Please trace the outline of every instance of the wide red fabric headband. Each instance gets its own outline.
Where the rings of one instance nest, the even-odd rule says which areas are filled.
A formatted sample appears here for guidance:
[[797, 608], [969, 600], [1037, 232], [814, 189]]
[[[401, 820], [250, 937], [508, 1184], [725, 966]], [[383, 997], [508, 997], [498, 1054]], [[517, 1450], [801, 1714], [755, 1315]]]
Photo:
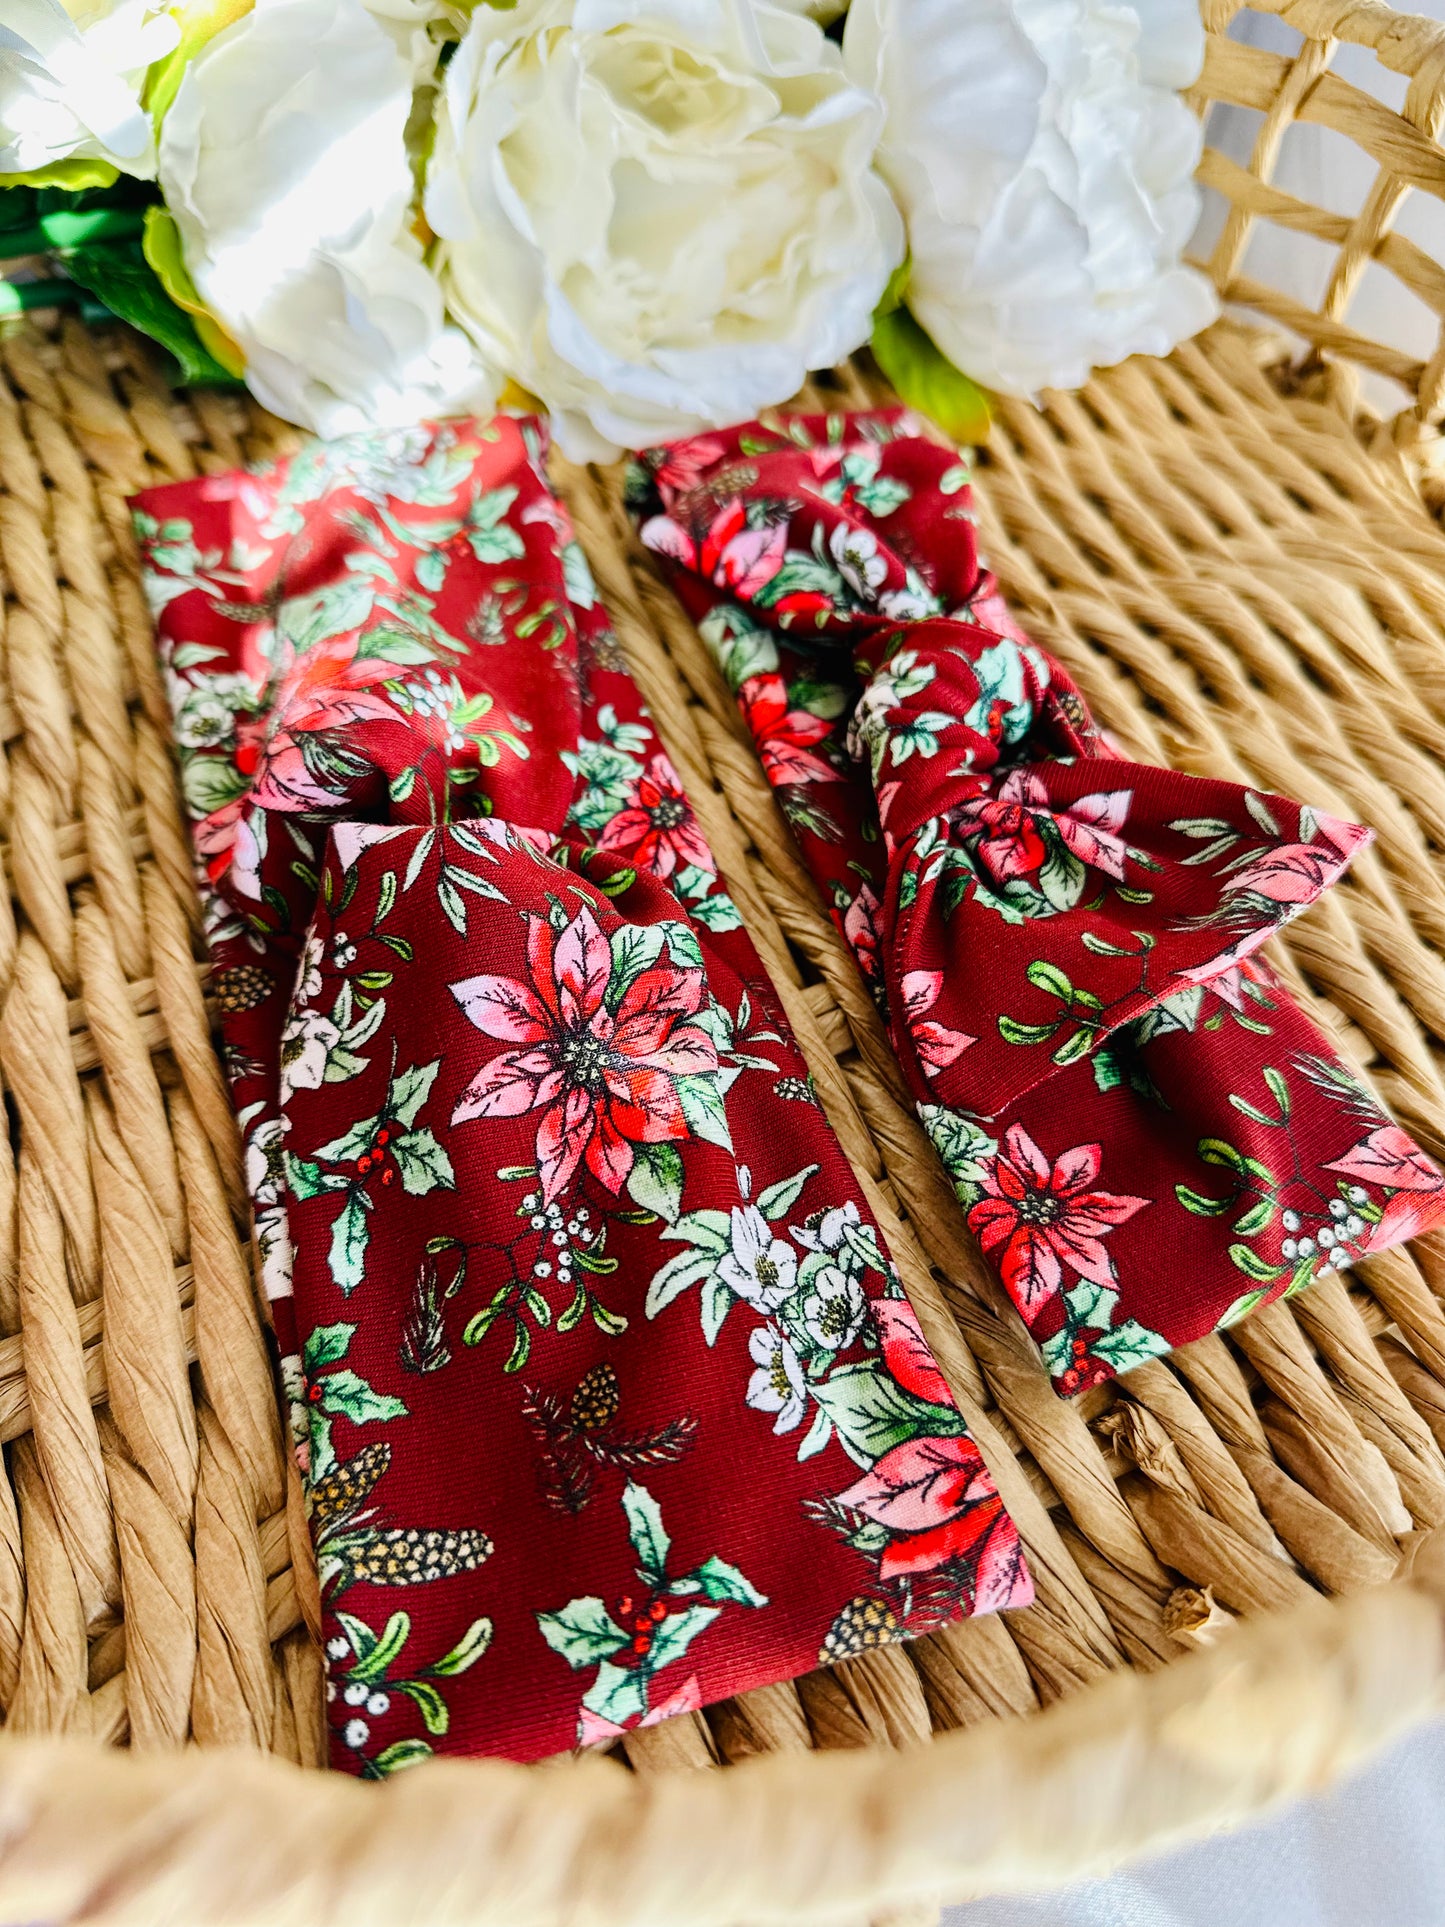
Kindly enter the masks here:
[[[528, 421], [500, 419], [310, 445], [289, 462], [149, 492], [135, 503], [199, 859], [225, 1049], [322, 1571], [334, 1763], [372, 1776], [446, 1750], [538, 1758], [1031, 1594], [1017, 1539], [810, 1086], [805, 1064], [628, 673]], [[1066, 674], [1012, 625], [976, 555], [964, 469], [899, 415], [781, 419], [651, 453], [630, 481], [639, 520], [731, 682], [806, 859], [883, 1009], [917, 1105], [979, 1236], [1065, 1393], [1154, 1356], [1445, 1217], [1445, 1181], [1341, 1062], [1254, 952], [1340, 874], [1368, 833], [1277, 797], [1132, 764], [1111, 753]]]
[[966, 468], [899, 412], [782, 418], [659, 448], [633, 466], [628, 487], [644, 543], [659, 556], [733, 688], [804, 857], [882, 1009], [917, 1107], [979, 1238], [1066, 1394], [1161, 1354], [1445, 1218], [1445, 1180], [1329, 1046], [1256, 951], [1339, 877], [1370, 832], [1279, 797], [1124, 761], [1103, 738], [1068, 673], [1016, 627], [978, 558]]
[[538, 1758], [1031, 1595], [1017, 1540], [809, 1082], [807, 1069], [621, 657], [562, 508], [545, 483], [537, 425], [508, 419], [310, 446], [288, 463], [147, 492], [134, 503], [200, 865], [228, 1071], [243, 1131], [256, 1230], [301, 1443], [323, 1590], [334, 1764], [374, 1776], [443, 1750]]

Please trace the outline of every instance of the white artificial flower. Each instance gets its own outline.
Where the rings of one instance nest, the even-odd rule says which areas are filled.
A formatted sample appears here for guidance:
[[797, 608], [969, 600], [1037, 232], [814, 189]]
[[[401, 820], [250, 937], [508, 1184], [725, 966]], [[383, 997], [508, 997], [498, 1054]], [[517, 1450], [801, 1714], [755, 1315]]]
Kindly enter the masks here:
[[156, 171], [151, 123], [139, 99], [148, 66], [174, 49], [180, 38], [179, 22], [162, 10], [162, 0], [7, 0], [0, 10], [0, 176], [28, 173], [64, 162], [102, 163], [126, 173], [150, 179]]
[[823, 26], [829, 25], [846, 11], [847, 0], [775, 0], [776, 4], [791, 12], [807, 15]]
[[899, 214], [871, 164], [882, 120], [876, 98], [846, 81], [839, 54], [813, 21], [763, 0], [653, 0], [638, 19], [622, 0], [521, 0], [509, 10], [480, 5], [443, 78], [425, 200], [450, 309], [485, 355], [548, 405], [563, 450], [582, 459], [749, 417], [795, 393], [809, 369], [835, 363], [869, 336], [872, 312], [903, 247]]
[[325, 436], [405, 427], [427, 417], [492, 410], [498, 383], [460, 331], [445, 324], [441, 295], [413, 229], [415, 184], [405, 138], [416, 86], [428, 78], [436, 49], [413, 17], [379, 22], [362, 0], [259, 0], [255, 9], [207, 44], [189, 66], [161, 131], [159, 175], [196, 290], [245, 356], [247, 385], [268, 408]]
[[769, 1324], [755, 1328], [749, 1338], [749, 1352], [756, 1368], [751, 1377], [745, 1396], [745, 1403], [754, 1410], [776, 1415], [773, 1430], [778, 1435], [793, 1429], [800, 1423], [807, 1409], [806, 1383], [800, 1362], [791, 1345], [775, 1326]]
[[796, 1281], [797, 1258], [791, 1247], [773, 1236], [770, 1225], [755, 1205], [731, 1208], [730, 1247], [719, 1263], [719, 1275], [735, 1294], [764, 1313], [775, 1311], [790, 1296]]
[[912, 264], [908, 304], [944, 354], [973, 379], [1000, 392], [1032, 395], [1044, 386], [1078, 387], [1095, 366], [1110, 365], [1134, 353], [1162, 354], [1215, 318], [1217, 299], [1205, 279], [1180, 261], [1200, 205], [1192, 176], [1200, 148], [1199, 122], [1172, 90], [1195, 77], [1202, 57], [1202, 32], [1193, 0], [904, 0], [852, 0], [844, 38], [845, 63], [852, 79], [881, 93], [889, 116], [877, 163], [905, 211]]

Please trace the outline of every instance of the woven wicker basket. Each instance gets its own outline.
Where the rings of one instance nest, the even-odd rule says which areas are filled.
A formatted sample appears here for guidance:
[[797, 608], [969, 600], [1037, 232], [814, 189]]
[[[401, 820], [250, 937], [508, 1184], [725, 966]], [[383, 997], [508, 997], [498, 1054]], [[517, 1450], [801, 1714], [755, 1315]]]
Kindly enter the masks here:
[[[265, 453], [282, 431], [234, 398], [170, 395], [137, 338], [49, 316], [0, 338], [0, 559], [4, 596], [0, 810], [11, 893], [0, 895], [0, 1057], [14, 1152], [0, 1163], [0, 1631], [0, 1919], [53, 1922], [375, 1924], [917, 1922], [937, 1900], [1066, 1879], [1246, 1815], [1342, 1770], [1445, 1698], [1445, 1417], [1445, 1239], [1384, 1258], [1068, 1405], [1056, 1400], [1016, 1317], [1002, 1309], [904, 1099], [872, 1007], [809, 885], [727, 697], [698, 641], [629, 538], [611, 472], [558, 475], [632, 660], [930, 1334], [1029, 1546], [1039, 1602], [628, 1737], [625, 1762], [429, 1765], [377, 1788], [316, 1772], [323, 1732], [313, 1569], [281, 1442], [252, 1285], [234, 1127], [213, 1048], [195, 899], [123, 497], [138, 487]], [[1379, 830], [1350, 882], [1296, 926], [1278, 959], [1415, 1135], [1445, 1152], [1445, 539], [1438, 525], [1445, 342], [1422, 364], [1350, 328], [1349, 302], [1372, 261], [1445, 317], [1445, 268], [1391, 228], [1412, 190], [1445, 199], [1445, 29], [1367, 0], [1258, 0], [1302, 36], [1292, 59], [1227, 39], [1231, 0], [1209, 0], [1210, 54], [1197, 94], [1262, 115], [1250, 170], [1209, 152], [1202, 173], [1232, 204], [1210, 266], [1224, 293], [1294, 332], [1293, 345], [1229, 320], [1164, 363], [1133, 362], [1041, 411], [1006, 408], [978, 476], [986, 547], [1025, 623], [1064, 659], [1122, 745], [1139, 757], [1294, 793]], [[1269, 184], [1283, 136], [1296, 119], [1333, 128], [1380, 169], [1358, 217], [1316, 210]], [[1338, 253], [1317, 313], [1246, 277], [1240, 263], [1257, 219], [1314, 235]], [[1329, 71], [1340, 45], [1362, 47], [1410, 85], [1398, 115]], [[1392, 420], [1356, 406], [1353, 366], [1401, 385]], [[846, 371], [831, 392], [871, 397], [868, 375]]]

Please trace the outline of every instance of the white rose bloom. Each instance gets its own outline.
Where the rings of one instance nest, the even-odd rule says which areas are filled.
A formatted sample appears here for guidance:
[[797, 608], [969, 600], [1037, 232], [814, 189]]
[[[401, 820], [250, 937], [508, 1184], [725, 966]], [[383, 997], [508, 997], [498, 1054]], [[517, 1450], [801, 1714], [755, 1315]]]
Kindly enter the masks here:
[[509, 10], [480, 5], [443, 79], [425, 201], [428, 220], [440, 239], [448, 308], [491, 360], [544, 400], [566, 452], [585, 458], [744, 418], [792, 396], [810, 368], [835, 363], [868, 337], [873, 309], [904, 246], [898, 213], [871, 163], [882, 119], [875, 98], [846, 80], [838, 52], [812, 20], [760, 0], [652, 0], [641, 19], [621, 0], [521, 0]]
[[180, 24], [161, 10], [161, 0], [7, 0], [0, 10], [0, 175], [26, 173], [67, 161], [103, 162], [125, 173], [148, 178], [156, 173], [151, 124], [139, 100], [148, 65], [169, 53], [180, 40]]
[[1199, 123], [1171, 90], [1192, 80], [1202, 60], [1202, 30], [1191, 0], [929, 0], [852, 0], [843, 42], [850, 77], [882, 94], [889, 116], [878, 163], [905, 211], [912, 262], [908, 304], [938, 346], [963, 372], [998, 392], [1030, 395], [1047, 386], [1078, 387], [1092, 369], [1137, 353], [1162, 354], [1215, 318], [1218, 303], [1207, 281], [1180, 261], [1200, 205], [1192, 176], [1200, 148]]
[[405, 427], [427, 417], [492, 410], [498, 383], [460, 331], [445, 324], [441, 295], [412, 228], [415, 185], [405, 139], [416, 84], [427, 79], [435, 49], [416, 19], [378, 21], [361, 0], [260, 0], [255, 10], [207, 44], [190, 65], [163, 125], [159, 177], [198, 293], [243, 351], [251, 391], [278, 415], [332, 437], [368, 429]]

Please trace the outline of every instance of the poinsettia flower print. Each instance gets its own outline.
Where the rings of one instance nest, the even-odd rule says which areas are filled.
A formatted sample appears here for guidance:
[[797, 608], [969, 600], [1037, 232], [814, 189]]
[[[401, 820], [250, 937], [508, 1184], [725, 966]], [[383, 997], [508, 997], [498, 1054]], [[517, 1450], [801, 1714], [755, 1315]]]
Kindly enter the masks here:
[[1398, 1125], [1388, 1124], [1369, 1133], [1344, 1156], [1323, 1166], [1326, 1170], [1393, 1191], [1377, 1224], [1372, 1226], [1363, 1246], [1366, 1251], [1383, 1250], [1428, 1228], [1445, 1216], [1445, 1177]]
[[980, 868], [998, 884], [1035, 873], [1043, 864], [1047, 848], [1039, 826], [1043, 819], [1050, 821], [1063, 844], [1079, 861], [1121, 882], [1125, 877], [1129, 846], [1121, 835], [1132, 801], [1132, 790], [1091, 793], [1059, 808], [1051, 805], [1046, 784], [1034, 770], [1013, 770], [992, 794], [984, 793], [956, 808], [953, 819], [964, 835], [982, 831], [974, 856]]
[[812, 749], [830, 734], [832, 723], [804, 709], [789, 709], [787, 686], [778, 673], [764, 673], [747, 678], [738, 688], [738, 699], [770, 782], [775, 786], [842, 781], [840, 774]]
[[963, 1436], [913, 1438], [889, 1450], [853, 1485], [837, 1495], [837, 1501], [885, 1527], [892, 1536], [880, 1559], [880, 1577], [884, 1580], [930, 1571], [954, 1559], [977, 1561], [977, 1611], [992, 1605], [1026, 1603], [1018, 1598], [1020, 1552], [1016, 1528], [1008, 1517], [976, 1444]]
[[904, 1020], [915, 1050], [926, 1074], [931, 1078], [954, 1062], [967, 1048], [977, 1041], [974, 1036], [942, 1025], [927, 1015], [943, 990], [943, 971], [916, 970], [905, 974], [902, 984], [904, 999]]
[[702, 971], [660, 961], [628, 982], [613, 1011], [606, 1002], [613, 970], [612, 949], [590, 906], [584, 905], [560, 931], [541, 915], [526, 914], [531, 984], [496, 975], [482, 974], [449, 986], [465, 1015], [485, 1035], [520, 1046], [488, 1061], [462, 1094], [452, 1115], [453, 1125], [476, 1118], [518, 1116], [541, 1109], [536, 1149], [543, 1202], [550, 1203], [564, 1191], [582, 1162], [610, 1192], [618, 1193], [634, 1165], [634, 1144], [682, 1140], [690, 1131], [675, 1080], [679, 1076], [717, 1073], [716, 1047], [703, 1029], [688, 1021], [703, 1008], [706, 994]]
[[969, 1210], [968, 1223], [987, 1252], [996, 1253], [1001, 1276], [1026, 1317], [1031, 1318], [1062, 1288], [1065, 1266], [1102, 1287], [1116, 1286], [1116, 1270], [1102, 1240], [1152, 1200], [1092, 1189], [1101, 1169], [1102, 1151], [1099, 1143], [1072, 1147], [1052, 1163], [1021, 1124], [1013, 1124], [1006, 1133], [1003, 1147], [985, 1167], [984, 1196]]
[[598, 848], [624, 852], [640, 867], [661, 878], [672, 877], [679, 867], [695, 866], [711, 873], [714, 867], [712, 856], [697, 826], [692, 807], [666, 754], [656, 754], [633, 784], [626, 806], [610, 819], [597, 839]]
[[644, 523], [639, 532], [645, 546], [676, 561], [744, 600], [751, 598], [779, 573], [785, 558], [788, 528], [785, 520], [755, 526], [748, 523], [743, 499], [735, 497], [719, 509], [699, 541], [668, 515], [655, 517]]
[[1224, 881], [1223, 889], [1231, 896], [1252, 896], [1277, 909], [1283, 918], [1314, 902], [1343, 872], [1351, 856], [1370, 836], [1358, 826], [1315, 812], [1315, 821], [1321, 839], [1307, 844], [1281, 844], [1262, 853], [1259, 858]]
[[879, 1335], [886, 1367], [892, 1379], [907, 1391], [928, 1402], [952, 1406], [952, 1394], [924, 1337], [915, 1310], [906, 1299], [883, 1298], [876, 1301], [872, 1308]]
[[369, 721], [404, 721], [391, 702], [365, 685], [383, 682], [396, 671], [394, 665], [374, 658], [357, 658], [358, 633], [330, 637], [295, 655], [281, 677], [271, 703], [269, 724], [240, 725], [235, 759], [244, 773], [254, 775], [250, 800], [255, 808], [286, 811], [324, 808], [338, 801], [337, 794], [320, 782], [306, 762], [302, 739], [325, 731], [338, 730]]
[[882, 968], [879, 952], [879, 919], [881, 908], [878, 897], [870, 885], [865, 882], [859, 888], [842, 919], [843, 934], [853, 952], [859, 971], [870, 988], [882, 983]]

